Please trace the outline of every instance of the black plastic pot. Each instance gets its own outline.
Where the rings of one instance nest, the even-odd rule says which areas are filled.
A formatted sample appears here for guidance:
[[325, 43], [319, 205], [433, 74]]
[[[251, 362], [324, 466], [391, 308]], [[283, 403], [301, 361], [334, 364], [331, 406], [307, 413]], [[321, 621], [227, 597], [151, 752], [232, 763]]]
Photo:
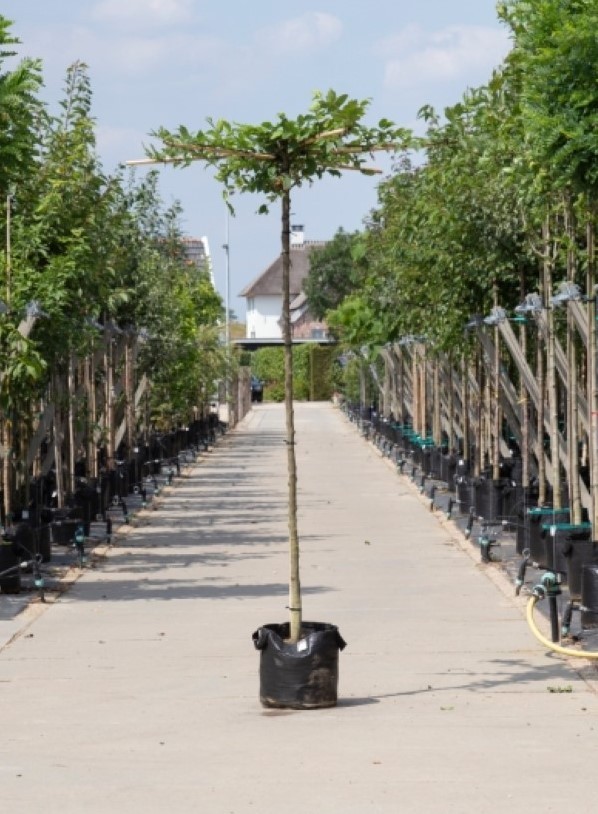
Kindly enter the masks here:
[[495, 480], [488, 478], [482, 478], [474, 480], [474, 503], [476, 515], [487, 521], [502, 519], [504, 514], [503, 507], [504, 492], [508, 482], [504, 480]]
[[460, 514], [464, 515], [469, 513], [474, 501], [474, 488], [473, 481], [466, 475], [457, 475], [454, 480], [458, 507]]
[[589, 629], [598, 628], [598, 563], [586, 564], [582, 567], [581, 588], [581, 624], [583, 629]]
[[538, 499], [538, 492], [537, 487], [533, 486], [525, 488], [518, 485], [515, 489], [515, 504], [513, 508], [513, 520], [516, 524], [516, 552], [521, 555], [524, 549], [528, 548], [529, 526], [528, 514], [529, 510], [537, 507]]
[[441, 454], [440, 459], [440, 480], [446, 482], [449, 490], [453, 491], [455, 487], [455, 478], [457, 467], [457, 458], [451, 454]]
[[[547, 568], [564, 575], [568, 583], [570, 573], [575, 583], [575, 574], [573, 573], [574, 553], [576, 562], [578, 560], [583, 546], [591, 546], [591, 523], [574, 524], [560, 522], [562, 523], [546, 524], [542, 525], [542, 538], [544, 546], [544, 556], [540, 558], [539, 563], [540, 567]], [[589, 561], [591, 553], [591, 547], [586, 553]], [[577, 566], [581, 569], [581, 561]]]
[[0, 575], [9, 570], [9, 572], [0, 577], [0, 592], [7, 594], [15, 594], [20, 592], [21, 584], [20, 561], [14, 550], [13, 540], [0, 540]]
[[75, 529], [82, 523], [80, 519], [68, 517], [62, 520], [54, 521], [51, 525], [52, 542], [55, 544], [68, 545], [73, 542]]
[[46, 563], [50, 562], [52, 558], [51, 539], [51, 528], [49, 524], [45, 524], [35, 529], [36, 540], [35, 547], [35, 553], [41, 555], [42, 562]]
[[519, 553], [526, 549], [530, 550], [530, 559], [541, 567], [546, 568], [546, 547], [545, 542], [546, 532], [545, 525], [552, 523], [566, 523], [569, 518], [569, 509], [565, 508], [557, 510], [551, 507], [543, 506], [536, 506], [528, 510], [524, 520], [524, 528], [520, 543], [523, 547]]
[[552, 559], [554, 571], [565, 574], [565, 578], [571, 598], [577, 599], [581, 596], [582, 582], [582, 569], [585, 564], [592, 562], [595, 550], [595, 544], [591, 538], [592, 534], [591, 524], [587, 523], [576, 526], [564, 524], [555, 527], [554, 534], [546, 537], [545, 542], [547, 546], [547, 563], [550, 567]]
[[304, 622], [302, 628], [303, 636], [295, 643], [288, 643], [289, 624], [267, 624], [255, 631], [252, 636], [255, 648], [260, 651], [260, 700], [263, 706], [270, 708], [315, 709], [335, 706], [337, 702], [339, 653], [346, 645], [336, 626], [326, 623]]

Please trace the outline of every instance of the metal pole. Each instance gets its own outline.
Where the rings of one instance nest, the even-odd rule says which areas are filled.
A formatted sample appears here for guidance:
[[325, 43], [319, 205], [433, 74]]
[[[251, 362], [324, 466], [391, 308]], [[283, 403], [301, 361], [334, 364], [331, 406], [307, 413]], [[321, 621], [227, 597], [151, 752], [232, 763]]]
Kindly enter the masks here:
[[227, 208], [226, 217], [226, 229], [225, 233], [226, 237], [226, 242], [224, 247], [226, 252], [226, 266], [225, 289], [225, 340], [227, 351], [227, 358], [230, 344], [230, 239], [230, 214]]
[[225, 393], [224, 392], [227, 413], [226, 418], [227, 422], [231, 427], [231, 406], [232, 398], [230, 377], [231, 373], [230, 344], [230, 214], [227, 207], [226, 213], [225, 226], [225, 242], [223, 246], [226, 254], [225, 279], [225, 344], [226, 366], [225, 377], [224, 381]]

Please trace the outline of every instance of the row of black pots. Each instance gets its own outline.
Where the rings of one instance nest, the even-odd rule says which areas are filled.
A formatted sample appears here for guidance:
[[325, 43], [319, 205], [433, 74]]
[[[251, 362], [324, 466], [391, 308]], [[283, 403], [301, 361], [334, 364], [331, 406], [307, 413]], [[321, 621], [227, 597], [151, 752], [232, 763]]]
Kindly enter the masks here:
[[582, 612], [582, 623], [584, 627], [598, 626], [598, 567], [596, 547], [592, 537], [591, 523], [569, 524], [569, 509], [555, 510], [551, 507], [537, 507], [537, 488], [524, 489], [515, 479], [521, 476], [521, 461], [516, 458], [502, 462], [501, 469], [504, 476], [496, 480], [486, 476], [475, 478], [469, 476], [464, 462], [438, 448], [425, 448], [417, 457], [422, 470], [454, 487], [460, 512], [467, 515], [472, 509], [475, 515], [489, 522], [502, 521], [515, 524], [516, 530], [516, 550], [521, 555], [525, 549], [530, 552], [530, 560], [541, 569], [556, 570], [567, 585], [571, 598], [580, 601]]
[[[86, 480], [81, 477], [75, 492], [67, 497], [69, 505], [60, 508], [44, 505], [44, 498], [54, 486], [50, 477], [32, 482], [32, 503], [27, 511], [27, 520], [23, 509], [15, 512], [15, 525], [5, 532], [0, 542], [0, 593], [19, 593], [21, 586], [20, 562], [38, 556], [43, 564], [51, 561], [53, 544], [67, 545], [73, 542], [76, 529], [82, 525], [85, 536], [90, 534], [91, 523], [97, 518], [105, 516], [107, 508], [143, 487], [138, 481], [142, 454], [134, 461], [122, 462], [116, 469], [103, 473], [99, 478]], [[165, 466], [172, 471], [180, 469], [178, 454], [183, 451], [182, 444], [183, 440], [192, 441], [196, 450], [198, 441], [214, 442], [217, 434], [224, 431], [215, 415], [194, 423], [187, 431], [179, 430], [161, 437], [163, 449], [150, 450], [158, 454], [177, 451], [177, 457], [168, 459], [159, 458], [150, 461], [153, 473], [160, 474]]]
[[476, 517], [482, 518], [488, 522], [504, 521], [511, 522], [515, 520], [520, 505], [523, 505], [524, 497], [524, 490], [509, 478], [502, 478], [495, 480], [487, 477], [473, 478], [466, 475], [456, 475], [454, 481], [458, 507], [461, 514], [468, 514], [472, 509]]

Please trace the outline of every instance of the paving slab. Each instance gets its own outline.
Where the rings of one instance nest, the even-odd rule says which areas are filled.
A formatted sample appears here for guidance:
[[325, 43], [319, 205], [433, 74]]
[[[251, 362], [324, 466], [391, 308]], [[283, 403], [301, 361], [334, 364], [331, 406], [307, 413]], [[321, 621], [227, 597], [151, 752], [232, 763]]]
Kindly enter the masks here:
[[301, 813], [522, 814], [531, 810], [592, 812], [598, 718], [595, 670], [584, 662], [569, 663], [545, 651], [527, 629], [522, 604], [498, 566], [485, 566], [455, 526], [430, 510], [412, 482], [399, 474], [333, 405], [323, 404], [296, 404], [302, 578], [305, 619], [336, 623], [349, 645], [340, 657], [339, 706], [319, 711], [264, 710], [258, 703], [258, 663], [250, 634], [262, 624], [286, 621], [287, 589], [286, 451], [283, 406], [260, 403], [135, 526], [116, 538], [116, 544], [51, 604], [31, 603], [18, 617], [0, 652], [1, 727], [0, 781], [3, 809], [12, 812], [188, 814]]

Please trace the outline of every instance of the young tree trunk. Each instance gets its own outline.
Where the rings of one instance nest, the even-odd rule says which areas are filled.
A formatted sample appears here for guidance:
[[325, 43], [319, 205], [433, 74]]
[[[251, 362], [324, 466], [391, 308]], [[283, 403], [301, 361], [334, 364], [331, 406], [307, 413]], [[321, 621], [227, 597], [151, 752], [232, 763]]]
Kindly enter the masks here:
[[133, 455], [133, 451], [135, 446], [136, 427], [135, 415], [136, 417], [135, 402], [135, 355], [136, 342], [135, 337], [129, 335], [126, 337], [125, 354], [125, 378], [126, 410], [126, 440], [127, 450], [129, 458]]
[[[530, 447], [531, 439], [529, 406], [530, 400], [522, 376], [520, 376], [519, 397], [521, 408], [521, 447], [520, 451], [522, 466], [522, 486], [525, 490], [529, 487], [530, 477]], [[527, 330], [524, 323], [519, 330], [519, 339], [523, 356], [527, 361], [528, 353], [528, 343]]]
[[544, 449], [545, 421], [546, 387], [546, 369], [544, 351], [544, 346], [539, 334], [537, 338], [536, 363], [536, 376], [538, 384], [539, 398], [537, 414], [537, 423], [536, 427], [538, 443], [538, 485], [539, 489], [538, 502], [540, 506], [545, 505], [547, 500], [546, 465], [546, 457]]
[[597, 339], [596, 320], [597, 316], [595, 284], [595, 231], [593, 202], [590, 203], [586, 228], [587, 252], [587, 290], [588, 298], [587, 309], [589, 330], [588, 335], [588, 401], [590, 417], [590, 450], [591, 516], [593, 532], [593, 540], [598, 532], [598, 402]]
[[474, 470], [473, 474], [477, 477], [480, 476], [484, 468], [485, 443], [484, 424], [484, 400], [486, 392], [486, 383], [481, 355], [481, 350], [477, 346], [476, 351], [475, 368], [476, 372], [475, 379], [479, 385], [476, 399], [475, 410], [475, 440], [476, 452]]
[[576, 525], [582, 522], [582, 509], [580, 489], [579, 456], [579, 431], [577, 356], [571, 315], [568, 313], [567, 327], [568, 375], [568, 445], [569, 467], [569, 480], [571, 515], [571, 522]]
[[462, 421], [463, 443], [463, 460], [468, 464], [470, 460], [470, 436], [471, 432], [470, 413], [469, 367], [468, 363], [464, 355], [462, 362]]
[[435, 445], [440, 447], [442, 440], [441, 403], [440, 370], [440, 363], [437, 357], [433, 362], [433, 389], [434, 393], [432, 402], [433, 412], [433, 436]]
[[404, 373], [404, 363], [402, 349], [398, 344], [394, 344], [392, 352], [397, 363], [397, 391], [395, 417], [397, 422], [402, 425], [404, 424], [405, 408], [405, 396]]
[[116, 469], [115, 454], [115, 394], [114, 379], [115, 375], [114, 368], [114, 353], [111, 333], [107, 331], [106, 338], [105, 361], [104, 363], [106, 375], [105, 382], [105, 415], [107, 464], [108, 470]]
[[293, 399], [293, 365], [290, 311], [290, 196], [287, 191], [282, 197], [282, 271], [283, 303], [282, 316], [285, 370], [285, 399], [288, 488], [288, 513], [290, 572], [289, 592], [290, 636], [291, 643], [297, 642], [301, 635], [302, 619], [302, 603], [299, 564], [299, 543], [297, 523], [297, 480]]
[[494, 351], [491, 406], [492, 410], [492, 425], [491, 442], [492, 448], [491, 452], [492, 456], [492, 477], [496, 482], [500, 477], [500, 448], [502, 416], [500, 402], [500, 332], [497, 325], [494, 329]]
[[424, 344], [420, 346], [421, 366], [420, 364], [421, 371], [420, 376], [421, 374], [420, 419], [420, 423], [421, 427], [420, 431], [422, 438], [426, 439], [428, 431], [428, 387], [427, 370], [428, 369], [426, 348]]
[[[548, 307], [547, 314], [547, 372], [548, 398], [550, 414], [550, 441], [551, 459], [553, 470], [553, 505], [555, 509], [562, 509], [562, 495], [560, 471], [558, 417], [558, 397], [557, 376], [555, 356], [554, 311]], [[547, 216], [543, 227], [543, 251], [545, 259], [543, 265], [543, 286], [547, 301], [552, 290], [552, 264], [550, 224]]]
[[[569, 469], [568, 477], [571, 514], [571, 523], [580, 524], [582, 520], [582, 509], [580, 487], [579, 432], [578, 392], [579, 388], [578, 378], [576, 342], [574, 321], [569, 308], [567, 308], [567, 354], [568, 362], [567, 393], [568, 397], [567, 410], [568, 429], [567, 438]], [[566, 208], [566, 229], [569, 240], [569, 246], [567, 252], [567, 279], [572, 281], [576, 279], [577, 265], [577, 260], [575, 252], [575, 220], [571, 200], [567, 197]]]
[[448, 432], [448, 452], [452, 453], [456, 451], [457, 445], [455, 426], [455, 384], [453, 378], [453, 361], [451, 356], [449, 356], [448, 373], [448, 407], [449, 411]]
[[2, 454], [2, 482], [4, 502], [4, 516], [8, 525], [11, 521], [13, 508], [12, 467], [11, 457], [12, 455], [12, 422], [5, 416], [1, 425], [2, 433], [0, 442]]
[[63, 411], [59, 406], [62, 400], [62, 389], [57, 374], [53, 378], [53, 398], [55, 407], [54, 416], [53, 440], [54, 450], [54, 457], [56, 484], [56, 497], [58, 507], [64, 507], [65, 495], [63, 472]]
[[75, 461], [76, 457], [75, 426], [75, 384], [74, 357], [72, 352], [69, 351], [67, 381], [68, 405], [67, 419], [68, 423], [68, 468], [67, 481], [68, 487], [67, 491], [73, 495], [75, 491]]
[[420, 402], [421, 398], [417, 346], [413, 345], [411, 349], [412, 385], [412, 420], [414, 432], [421, 433], [420, 420]]
[[87, 459], [88, 473], [91, 478], [96, 478], [98, 475], [98, 462], [96, 438], [97, 428], [97, 396], [95, 378], [95, 356], [93, 347], [86, 361], [86, 380], [87, 402], [87, 419], [88, 423], [87, 438]]

